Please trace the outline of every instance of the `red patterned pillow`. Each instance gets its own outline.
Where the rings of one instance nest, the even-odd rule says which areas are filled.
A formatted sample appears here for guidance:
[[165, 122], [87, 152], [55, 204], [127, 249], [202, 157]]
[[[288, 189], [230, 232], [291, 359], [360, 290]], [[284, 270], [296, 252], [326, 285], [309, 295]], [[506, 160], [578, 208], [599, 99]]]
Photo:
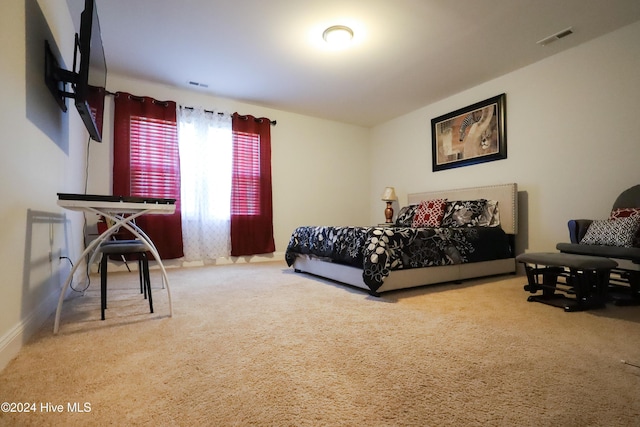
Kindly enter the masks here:
[[443, 218], [445, 210], [447, 199], [434, 199], [430, 200], [422, 201], [416, 210], [411, 227], [439, 227]]
[[640, 208], [619, 208], [611, 211], [611, 213], [609, 219], [612, 220], [621, 218], [625, 218], [635, 216], [640, 216]]
[[[612, 210], [609, 219], [612, 220], [627, 218], [632, 217], [640, 217], [640, 208], [618, 208]], [[635, 247], [640, 247], [640, 229], [636, 234], [635, 238], [632, 245]]]

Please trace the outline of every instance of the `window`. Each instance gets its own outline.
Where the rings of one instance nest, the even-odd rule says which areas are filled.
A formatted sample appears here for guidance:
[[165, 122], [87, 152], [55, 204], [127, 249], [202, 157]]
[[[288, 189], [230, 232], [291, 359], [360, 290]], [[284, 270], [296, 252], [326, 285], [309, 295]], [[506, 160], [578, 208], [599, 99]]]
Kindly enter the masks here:
[[175, 165], [179, 163], [176, 123], [162, 120], [136, 116], [132, 116], [130, 123], [130, 168], [131, 172], [130, 185], [130, 195], [164, 198], [177, 198], [174, 189], [180, 187], [179, 175], [174, 173]]
[[234, 156], [233, 160], [235, 173], [235, 191], [233, 195], [231, 210], [233, 215], [242, 215], [255, 216], [261, 214], [260, 198], [261, 200], [260, 183], [261, 172], [260, 161], [260, 135], [243, 132], [234, 132]]
[[230, 219], [230, 204], [232, 144], [231, 129], [224, 128], [208, 127], [201, 138], [199, 137], [194, 124], [180, 122], [180, 154], [182, 175], [181, 180], [182, 210], [183, 218], [192, 218], [200, 216], [207, 219]]

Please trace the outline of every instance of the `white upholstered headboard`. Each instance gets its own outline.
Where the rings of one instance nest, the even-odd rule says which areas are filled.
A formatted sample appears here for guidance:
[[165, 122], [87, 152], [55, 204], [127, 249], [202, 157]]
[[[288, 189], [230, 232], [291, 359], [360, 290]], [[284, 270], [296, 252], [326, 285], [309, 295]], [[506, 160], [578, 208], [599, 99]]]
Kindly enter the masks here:
[[471, 200], [483, 198], [489, 200], [494, 200], [498, 201], [498, 207], [500, 215], [500, 223], [503, 230], [509, 234], [517, 234], [518, 227], [517, 220], [518, 215], [517, 208], [517, 183], [506, 184], [478, 187], [415, 193], [408, 194], [408, 204], [417, 204], [424, 200], [428, 200], [438, 198], [446, 198], [451, 201], [460, 200]]

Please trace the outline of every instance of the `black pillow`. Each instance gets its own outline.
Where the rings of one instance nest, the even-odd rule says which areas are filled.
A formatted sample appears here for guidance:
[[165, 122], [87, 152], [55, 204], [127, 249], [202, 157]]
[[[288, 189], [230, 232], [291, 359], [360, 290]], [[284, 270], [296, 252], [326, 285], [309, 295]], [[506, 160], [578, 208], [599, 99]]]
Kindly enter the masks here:
[[486, 207], [487, 201], [486, 199], [478, 199], [476, 200], [448, 201], [446, 207], [444, 216], [442, 220], [442, 227], [473, 227], [478, 226]]
[[399, 212], [396, 221], [396, 226], [401, 227], [411, 227], [415, 213], [416, 209], [417, 209], [418, 205], [409, 205], [403, 207]]

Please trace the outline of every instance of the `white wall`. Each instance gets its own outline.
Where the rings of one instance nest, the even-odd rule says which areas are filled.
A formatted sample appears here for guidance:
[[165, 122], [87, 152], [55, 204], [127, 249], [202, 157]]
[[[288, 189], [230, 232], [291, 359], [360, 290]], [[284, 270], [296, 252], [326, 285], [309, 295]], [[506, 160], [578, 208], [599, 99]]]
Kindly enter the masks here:
[[[266, 117], [277, 121], [277, 125], [271, 127], [272, 141], [272, 170], [273, 186], [275, 257], [282, 259], [292, 231], [297, 226], [310, 224], [365, 225], [368, 219], [369, 203], [369, 129], [253, 105], [216, 97], [200, 92], [152, 83], [111, 73], [108, 77], [107, 87], [111, 92], [122, 91], [141, 96], [150, 96], [159, 100], [174, 100], [180, 105], [195, 106]], [[112, 142], [112, 126], [104, 131], [103, 144], [93, 144], [90, 148], [90, 171], [89, 192], [105, 194], [111, 194]], [[113, 98], [108, 96], [105, 123], [112, 123]]]
[[[517, 240], [518, 251], [554, 251], [557, 242], [568, 241], [567, 220], [574, 218], [606, 218], [617, 195], [626, 188], [640, 183], [640, 139], [638, 129], [638, 103], [640, 99], [640, 21], [592, 41], [390, 121], [372, 129], [371, 146], [372, 165], [371, 188], [371, 221], [381, 218], [382, 202], [375, 203], [385, 186], [394, 185], [400, 199], [398, 205], [406, 204], [406, 193], [512, 182], [518, 183], [520, 204], [520, 234]], [[507, 99], [507, 159], [432, 173], [430, 119], [505, 92]]]
[[71, 63], [75, 30], [65, 4], [62, 8], [57, 0], [2, 1], [0, 8], [0, 50], [2, 57], [0, 64], [0, 80], [2, 84], [2, 101], [0, 105], [0, 144], [2, 148], [0, 159], [0, 218], [3, 230], [0, 234], [0, 259], [2, 270], [2, 279], [0, 289], [0, 369], [4, 366], [30, 335], [50, 314], [55, 307], [61, 282], [69, 270], [68, 263], [60, 261], [59, 256], [79, 257], [81, 240], [81, 219], [72, 213], [65, 214], [57, 205], [56, 192], [80, 192], [83, 187], [85, 132], [78, 114], [70, 109], [69, 113], [63, 114], [44, 85], [44, 39], [48, 39], [62, 51], [61, 56], [67, 64]]

